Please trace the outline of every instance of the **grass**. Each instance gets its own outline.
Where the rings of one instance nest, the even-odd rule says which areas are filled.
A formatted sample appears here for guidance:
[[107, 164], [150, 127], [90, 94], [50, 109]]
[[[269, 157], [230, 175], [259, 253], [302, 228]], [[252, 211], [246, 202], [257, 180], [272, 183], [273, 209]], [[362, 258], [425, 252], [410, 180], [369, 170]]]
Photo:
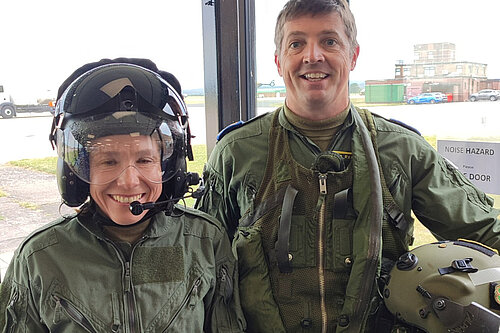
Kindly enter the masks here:
[[414, 244], [410, 247], [413, 248], [418, 247], [418, 246], [434, 242], [437, 240], [427, 228], [426, 228], [414, 217], [415, 218], [414, 229], [414, 238], [415, 236]]
[[39, 207], [38, 205], [28, 202], [18, 202], [19, 205], [24, 208], [33, 210], [37, 210]]
[[424, 138], [433, 148], [437, 150], [437, 140], [436, 136], [424, 136]]
[[[189, 172], [193, 172], [197, 173], [202, 178], [203, 169], [205, 162], [206, 164], [207, 158], [206, 145], [193, 145], [193, 149], [194, 161], [187, 161], [187, 169]], [[195, 203], [195, 199], [191, 198], [187, 198], [185, 201], [186, 206], [193, 207]]]
[[185, 98], [185, 102], [187, 106], [192, 105], [196, 105], [205, 104], [205, 96], [188, 96]]
[[7, 162], [9, 165], [21, 167], [29, 169], [48, 173], [55, 174], [56, 172], [57, 157], [45, 157], [47, 158], [29, 159], [25, 159], [14, 161]]
[[201, 177], [203, 170], [203, 168], [207, 160], [207, 156], [206, 145], [193, 145], [193, 149], [194, 161], [188, 161], [187, 164], [187, 170], [191, 172], [195, 172], [199, 174]]

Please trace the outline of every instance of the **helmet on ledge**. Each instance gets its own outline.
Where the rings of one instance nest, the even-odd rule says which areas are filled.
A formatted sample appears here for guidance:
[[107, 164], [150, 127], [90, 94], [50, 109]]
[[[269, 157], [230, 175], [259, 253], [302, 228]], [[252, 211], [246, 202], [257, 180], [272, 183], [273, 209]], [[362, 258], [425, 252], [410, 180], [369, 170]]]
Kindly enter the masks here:
[[387, 308], [398, 320], [428, 332], [499, 332], [500, 326], [500, 257], [496, 251], [476, 242], [464, 240], [438, 242], [421, 246], [401, 256], [392, 269], [384, 290], [384, 301]]

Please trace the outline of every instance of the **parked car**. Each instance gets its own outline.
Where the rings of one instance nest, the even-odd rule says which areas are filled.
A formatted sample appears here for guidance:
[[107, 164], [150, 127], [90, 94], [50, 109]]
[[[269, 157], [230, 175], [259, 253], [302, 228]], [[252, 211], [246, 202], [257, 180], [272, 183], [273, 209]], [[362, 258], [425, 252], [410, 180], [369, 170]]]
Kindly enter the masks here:
[[441, 92], [436, 92], [434, 93], [442, 97], [442, 101], [440, 102], [448, 102], [448, 96], [445, 94]]
[[486, 100], [495, 101], [500, 98], [500, 91], [496, 90], [489, 89], [485, 89], [473, 94], [471, 94], [469, 98], [472, 102], [480, 100]]
[[445, 96], [444, 94], [440, 93], [423, 93], [408, 99], [407, 102], [409, 104], [418, 104], [429, 103], [433, 104], [438, 103], [443, 101], [443, 96]]

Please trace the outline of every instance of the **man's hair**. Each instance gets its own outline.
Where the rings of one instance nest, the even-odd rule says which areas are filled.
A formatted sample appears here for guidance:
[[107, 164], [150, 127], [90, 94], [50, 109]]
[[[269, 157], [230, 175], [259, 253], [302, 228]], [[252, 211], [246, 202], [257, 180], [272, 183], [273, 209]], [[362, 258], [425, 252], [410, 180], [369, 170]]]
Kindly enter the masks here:
[[311, 16], [329, 14], [333, 12], [338, 12], [344, 24], [346, 34], [350, 42], [351, 54], [353, 54], [357, 47], [358, 43], [356, 38], [357, 32], [354, 16], [350, 10], [349, 5], [346, 0], [289, 0], [282, 9], [278, 16], [275, 29], [275, 35], [276, 55], [280, 55], [283, 38], [283, 27], [286, 22], [305, 15], [313, 15]]

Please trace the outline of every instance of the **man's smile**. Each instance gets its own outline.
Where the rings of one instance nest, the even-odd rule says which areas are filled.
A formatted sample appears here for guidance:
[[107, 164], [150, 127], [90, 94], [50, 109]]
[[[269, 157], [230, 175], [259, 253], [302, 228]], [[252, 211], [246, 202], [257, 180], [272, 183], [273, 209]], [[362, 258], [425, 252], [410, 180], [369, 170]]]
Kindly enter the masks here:
[[303, 78], [310, 81], [318, 81], [323, 79], [329, 76], [328, 74], [317, 72], [319, 73], [308, 73], [300, 76]]

